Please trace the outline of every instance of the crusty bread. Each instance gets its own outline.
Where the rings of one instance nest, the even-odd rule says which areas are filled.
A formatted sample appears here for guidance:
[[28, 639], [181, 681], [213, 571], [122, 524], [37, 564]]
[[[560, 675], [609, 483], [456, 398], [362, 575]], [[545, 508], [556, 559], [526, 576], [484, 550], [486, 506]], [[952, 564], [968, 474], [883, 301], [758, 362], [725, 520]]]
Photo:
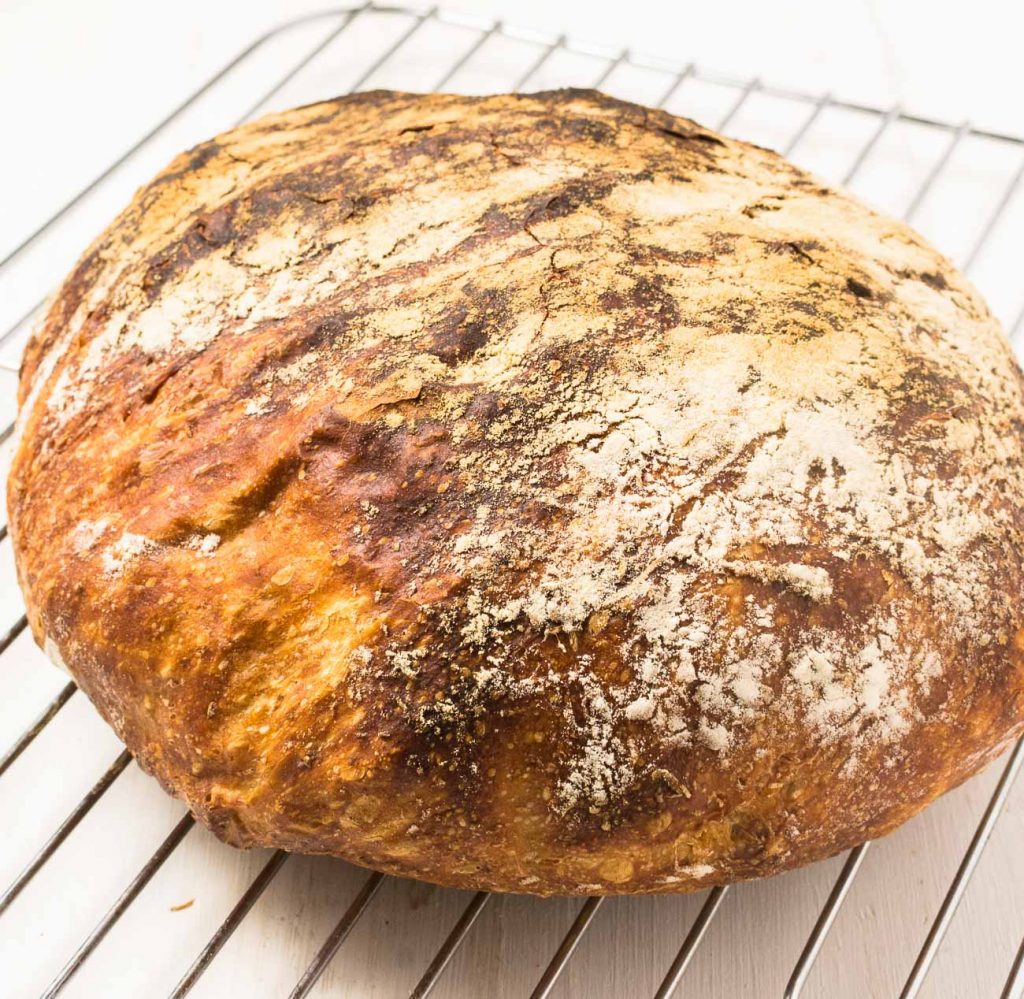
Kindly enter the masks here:
[[584, 91], [481, 98], [370, 92], [271, 116], [207, 142], [174, 161], [97, 240], [59, 291], [25, 355], [8, 507], [32, 633], [67, 668], [144, 766], [227, 842], [338, 855], [378, 869], [463, 887], [566, 894], [683, 891], [789, 869], [888, 831], [985, 764], [1024, 726], [1022, 379], [1006, 340], [974, 288], [917, 235], [769, 153], [668, 115]]

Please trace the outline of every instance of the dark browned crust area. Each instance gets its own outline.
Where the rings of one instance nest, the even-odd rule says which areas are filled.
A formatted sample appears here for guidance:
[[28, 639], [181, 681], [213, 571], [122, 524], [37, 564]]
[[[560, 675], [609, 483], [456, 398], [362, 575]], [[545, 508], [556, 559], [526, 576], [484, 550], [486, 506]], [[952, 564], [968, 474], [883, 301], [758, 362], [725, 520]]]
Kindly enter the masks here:
[[882, 218], [767, 151], [718, 136], [690, 122], [588, 91], [483, 98], [371, 92], [267, 117], [184, 153], [135, 198], [69, 275], [24, 354], [19, 441], [7, 491], [11, 531], [35, 640], [66, 666], [143, 766], [227, 842], [338, 855], [373, 868], [461, 887], [554, 894], [681, 891], [776, 873], [884, 834], [985, 764], [1024, 726], [1022, 379], [1000, 329], [967, 281], [904, 225]]

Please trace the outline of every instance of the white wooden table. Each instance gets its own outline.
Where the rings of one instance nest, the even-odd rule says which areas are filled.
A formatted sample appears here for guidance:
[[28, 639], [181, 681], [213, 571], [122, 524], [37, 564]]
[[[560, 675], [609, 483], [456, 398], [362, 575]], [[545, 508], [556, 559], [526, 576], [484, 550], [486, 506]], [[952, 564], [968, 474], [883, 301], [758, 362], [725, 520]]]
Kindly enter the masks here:
[[[915, 226], [968, 270], [1008, 326], [1021, 325], [1024, 230], [1024, 145], [780, 93], [679, 66], [648, 66], [612, 53], [571, 51], [544, 37], [516, 38], [431, 17], [363, 12], [343, 28], [341, 15], [313, 20], [262, 44], [204, 96], [167, 125], [51, 227], [0, 269], [0, 332], [30, 310], [133, 191], [180, 149], [247, 115], [372, 86], [476, 92], [594, 84], [620, 97], [666, 106], [741, 137], [791, 152], [794, 159], [894, 215], [910, 213]], [[809, 977], [804, 995], [828, 998], [898, 996], [1003, 768], [1002, 761], [869, 850]], [[39, 996], [186, 813], [129, 762], [0, 917], [0, 998]], [[168, 996], [272, 855], [234, 851], [192, 826], [63, 989], [63, 997]], [[337, 860], [288, 857], [189, 994], [197, 996], [287, 996], [367, 879], [367, 873]], [[840, 857], [769, 881], [736, 886], [727, 893], [676, 994], [715, 998], [780, 996], [844, 860]], [[123, 751], [81, 693], [74, 693], [0, 777], [0, 889], [11, 883]], [[1024, 783], [1012, 792], [920, 993], [932, 997], [1000, 996], [1024, 930]], [[390, 877], [383, 881], [310, 996], [389, 997], [409, 994], [473, 896]], [[610, 900], [601, 906], [550, 994], [565, 997], [653, 996], [705, 899], [701, 896]], [[439, 997], [527, 996], [532, 990], [582, 905], [580, 901], [491, 896], [431, 995]], [[0, 657], [0, 755], [17, 740], [68, 683], [21, 630]], [[0, 347], [0, 427], [14, 417], [15, 368], [30, 323], [25, 320]], [[22, 611], [7, 538], [0, 543], [0, 636], [16, 626]], [[279, 86], [289, 69], [308, 55], [303, 69]]]

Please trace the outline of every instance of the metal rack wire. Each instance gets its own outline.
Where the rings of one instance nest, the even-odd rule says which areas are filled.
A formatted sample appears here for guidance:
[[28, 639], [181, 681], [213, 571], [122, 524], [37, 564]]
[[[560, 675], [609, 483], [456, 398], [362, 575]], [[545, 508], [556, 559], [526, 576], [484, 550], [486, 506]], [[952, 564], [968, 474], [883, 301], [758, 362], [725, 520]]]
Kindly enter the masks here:
[[[317, 29], [310, 45], [280, 68], [276, 79], [236, 121], [248, 120], [266, 107], [360, 20], [383, 16], [401, 19], [400, 28], [348, 84], [347, 90], [359, 90], [401, 56], [429, 24], [459, 24], [469, 41], [435, 66], [432, 88], [445, 88], [496, 38], [514, 38], [532, 47], [532, 55], [503, 89], [518, 91], [529, 87], [560, 52], [576, 52], [591, 58], [595, 72], [579, 85], [605, 86], [625, 67], [640, 67], [661, 78], [656, 105], [671, 103], [689, 83], [704, 80], [724, 88], [730, 95], [714, 127], [725, 131], [755, 93], [798, 104], [804, 113], [779, 149], [792, 154], [827, 110], [840, 108], [869, 115], [877, 122], [840, 179], [852, 183], [887, 134], [899, 123], [927, 126], [946, 136], [945, 142], [910, 198], [903, 217], [914, 220], [965, 140], [981, 137], [1012, 146], [1021, 158], [962, 255], [961, 266], [970, 272], [1004, 219], [1024, 180], [1024, 138], [913, 115], [898, 108], [878, 109], [824, 95], [807, 94], [769, 86], [757, 79], [739, 80], [709, 74], [693, 64], [669, 68], [626, 51], [606, 52], [562, 37], [548, 38], [517, 31], [499, 22], [482, 24], [455, 20], [434, 7], [422, 11], [366, 4], [353, 9], [328, 11], [293, 21], [251, 43], [0, 261], [0, 279], [11, 272], [111, 178], [133, 162], [181, 116], [283, 34], [298, 28]], [[902, 999], [918, 996], [1024, 761], [1024, 739], [1015, 746], [902, 989]], [[59, 995], [184, 839], [195, 821], [185, 813], [44, 990], [46, 999]], [[45, 841], [0, 897], [0, 934], [4, 914], [132, 762], [127, 750], [121, 752]], [[262, 867], [170, 994], [174, 999], [188, 995], [285, 865], [289, 856], [278, 850]], [[796, 961], [784, 995], [788, 999], [799, 997], [870, 847], [867, 843], [850, 851]], [[301, 999], [309, 994], [387, 879], [373, 872], [366, 879], [290, 993], [291, 999]], [[471, 897], [409, 996], [422, 999], [431, 994], [492, 897], [480, 891]], [[726, 887], [709, 891], [654, 996], [666, 999], [674, 994], [729, 891]], [[596, 896], [583, 902], [570, 929], [556, 946], [531, 995], [543, 999], [555, 989], [604, 900]], [[77, 694], [75, 683], [67, 683], [0, 757], [0, 779]], [[17, 350], [40, 303], [36, 302], [0, 336], [0, 367], [16, 370]], [[1003, 999], [1019, 995], [1024, 986], [1024, 941], [1004, 982]], [[0, 637], [1, 657], [27, 626], [24, 614]], [[1024, 328], [1024, 302], [1007, 322], [1012, 339]], [[44, 278], [52, 284], [62, 272], [43, 269]], [[0, 432], [0, 443], [11, 435], [10, 426]]]

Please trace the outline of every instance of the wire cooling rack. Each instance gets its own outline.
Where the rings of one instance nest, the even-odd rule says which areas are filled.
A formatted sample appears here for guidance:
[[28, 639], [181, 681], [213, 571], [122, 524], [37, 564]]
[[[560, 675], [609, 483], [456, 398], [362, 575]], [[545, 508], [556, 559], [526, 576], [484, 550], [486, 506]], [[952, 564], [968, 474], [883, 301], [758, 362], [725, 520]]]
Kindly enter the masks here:
[[[47, 666], [28, 635], [5, 526], [0, 530], [0, 888], [0, 996], [365, 996], [657, 996], [799, 996], [804, 990], [822, 996], [1020, 996], [1024, 990], [1023, 803], [1010, 795], [1024, 756], [1024, 740], [1016, 745], [1002, 771], [977, 777], [878, 845], [768, 881], [677, 898], [546, 900], [444, 890], [364, 871], [336, 860], [224, 848], [144, 776], [66, 676]], [[971, 273], [1015, 339], [1024, 328], [1024, 290], [1019, 273], [1024, 215], [1024, 139], [887, 109], [712, 74], [693, 65], [675, 66], [493, 23], [460, 20], [442, 11], [366, 5], [297, 19], [254, 41], [2, 260], [0, 270], [0, 439], [9, 450], [17, 363], [42, 298], [134, 189], [182, 147], [262, 112], [369, 87], [487, 92], [587, 86], [694, 117], [714, 127], [773, 148], [913, 223]]]

